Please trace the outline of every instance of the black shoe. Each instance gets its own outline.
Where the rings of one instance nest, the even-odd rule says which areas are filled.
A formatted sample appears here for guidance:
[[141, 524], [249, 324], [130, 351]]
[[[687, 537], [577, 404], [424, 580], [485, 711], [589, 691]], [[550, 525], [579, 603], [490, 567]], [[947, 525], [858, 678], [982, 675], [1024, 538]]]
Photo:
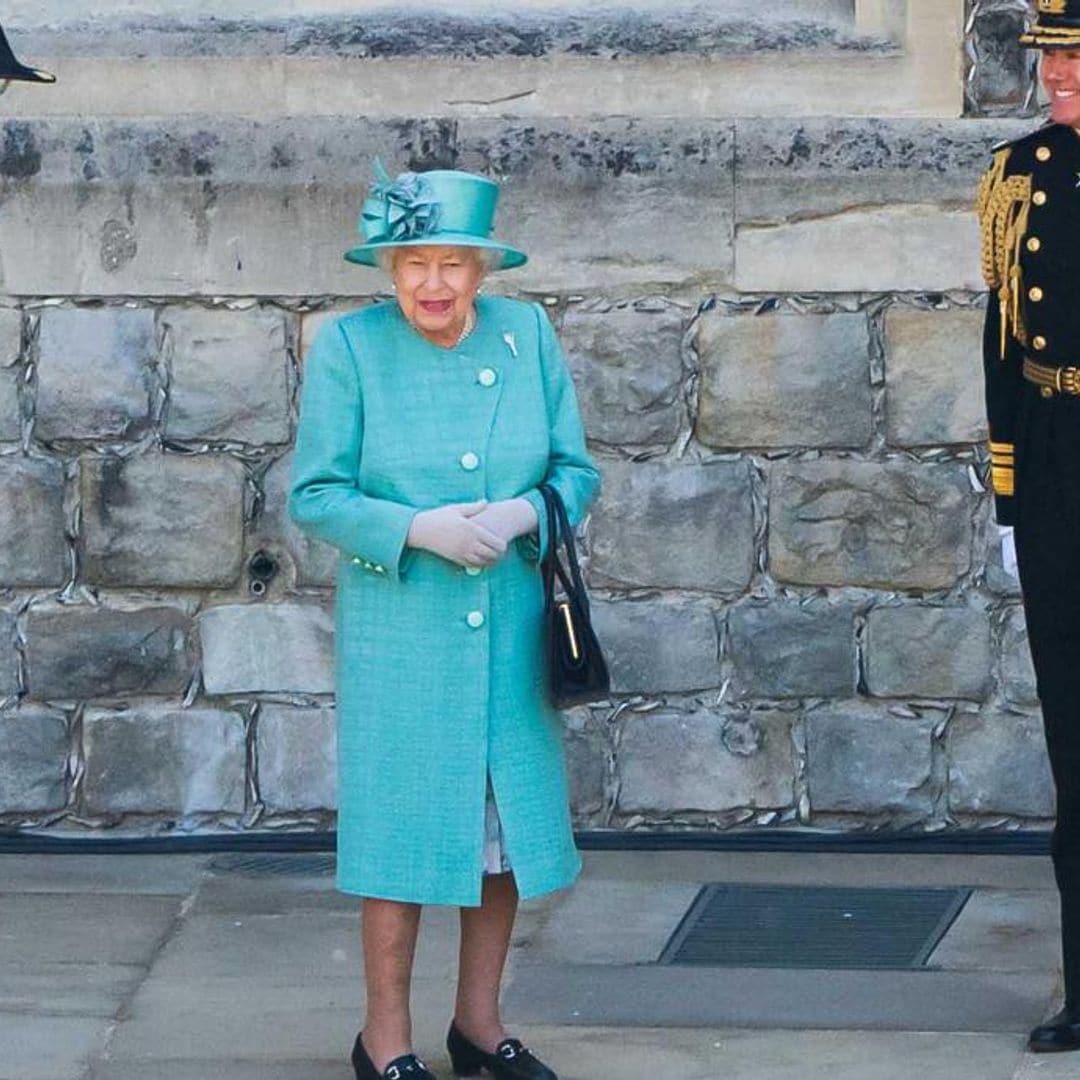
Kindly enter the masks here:
[[436, 1076], [428, 1070], [421, 1060], [413, 1054], [402, 1055], [390, 1062], [385, 1070], [380, 1073], [370, 1058], [363, 1044], [362, 1032], [357, 1036], [352, 1053], [351, 1059], [357, 1080], [437, 1080]]
[[1080, 1010], [1066, 1007], [1045, 1023], [1034, 1028], [1029, 1037], [1028, 1050], [1037, 1053], [1062, 1052], [1080, 1050]]
[[447, 1038], [447, 1046], [455, 1075], [459, 1077], [477, 1077], [484, 1068], [497, 1080], [558, 1080], [556, 1074], [535, 1057], [518, 1039], [508, 1038], [499, 1043], [494, 1053], [490, 1054], [475, 1045], [460, 1032], [456, 1025], [452, 1023]]

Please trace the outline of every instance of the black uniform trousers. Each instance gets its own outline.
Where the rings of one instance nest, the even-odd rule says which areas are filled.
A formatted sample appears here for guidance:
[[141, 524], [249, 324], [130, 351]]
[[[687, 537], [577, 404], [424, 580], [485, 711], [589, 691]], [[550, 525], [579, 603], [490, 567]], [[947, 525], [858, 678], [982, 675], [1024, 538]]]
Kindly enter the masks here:
[[1052, 843], [1053, 862], [1061, 901], [1066, 1006], [1080, 1011], [1080, 398], [1057, 394], [1045, 399], [1037, 386], [1024, 382], [1016, 428], [1015, 539], [1027, 626], [1045, 727], [1048, 752], [1057, 794], [1057, 811]]

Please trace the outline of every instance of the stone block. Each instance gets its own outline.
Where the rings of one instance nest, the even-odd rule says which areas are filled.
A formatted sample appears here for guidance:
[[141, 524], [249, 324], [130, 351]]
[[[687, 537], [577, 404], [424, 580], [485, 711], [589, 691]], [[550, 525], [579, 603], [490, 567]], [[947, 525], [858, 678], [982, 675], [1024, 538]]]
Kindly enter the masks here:
[[960, 714], [951, 722], [948, 735], [949, 773], [949, 808], [956, 813], [981, 814], [1002, 814], [1034, 818], [1052, 818], [1055, 806], [1054, 789], [1040, 716], [990, 712], [982, 714]]
[[955, 308], [942, 311], [929, 311], [895, 305], [888, 309], [885, 319], [886, 361], [886, 408], [888, 440], [892, 445], [917, 446], [979, 442], [988, 438], [982, 391], [982, 330], [984, 315], [983, 309]]
[[240, 813], [244, 810], [246, 753], [243, 717], [234, 712], [205, 708], [188, 709], [142, 706], [124, 710], [89, 709], [84, 715], [85, 775], [83, 785], [83, 799], [87, 812], [97, 814], [140, 813]]
[[500, 208], [501, 230], [507, 241], [530, 253], [530, 264], [517, 273], [514, 285], [528, 290], [610, 289], [642, 282], [667, 283], [730, 282], [733, 268], [732, 253], [734, 137], [730, 121], [684, 123], [643, 118], [582, 120], [540, 118], [518, 121], [466, 117], [459, 121], [459, 168], [501, 178], [503, 185]]
[[559, 333], [577, 389], [587, 436], [592, 440], [614, 445], [629, 444], [670, 443], [679, 432], [682, 414], [682, 345], [684, 314], [676, 308], [666, 308], [659, 312], [647, 312], [626, 308], [603, 312], [586, 312], [570, 308]]
[[829, 697], [850, 697], [855, 691], [856, 678], [854, 616], [852, 608], [825, 604], [801, 605], [777, 602], [765, 605], [745, 605], [732, 609], [728, 621], [728, 654], [733, 665], [732, 689], [738, 696], [773, 698]]
[[41, 313], [38, 345], [37, 386], [34, 435], [40, 439], [104, 439], [137, 436], [149, 423], [154, 362], [156, 350], [153, 310], [114, 306], [96, 308], [47, 309]]
[[974, 498], [964, 466], [893, 461], [882, 463], [820, 459], [776, 462], [770, 477], [769, 559], [771, 572], [778, 580], [813, 585], [845, 585], [900, 589], [942, 589], [951, 587], [969, 568]]
[[740, 808], [785, 808], [793, 803], [795, 764], [791, 734], [792, 714], [768, 711], [718, 713], [704, 710], [692, 713], [656, 712], [640, 715], [630, 714], [625, 721], [616, 762], [620, 779], [618, 806], [620, 812], [667, 816], [685, 811], [719, 812]]
[[15, 644], [16, 623], [14, 615], [0, 610], [0, 700], [14, 696], [18, 690], [18, 668]]
[[601, 463], [605, 481], [594, 511], [591, 533], [592, 572], [596, 577], [626, 584], [730, 592], [742, 591], [752, 578], [755, 564], [754, 527], [749, 464], [741, 460], [698, 464], [636, 463], [607, 459]]
[[[791, 222], [803, 218], [832, 218], [856, 208], [909, 204], [926, 206], [968, 204], [996, 140], [1010, 135], [963, 119], [935, 120], [924, 118], [869, 119], [836, 117], [778, 119], [756, 118], [738, 121], [736, 172], [738, 224]], [[882, 247], [893, 239], [882, 234], [874, 251], [848, 251], [848, 257], [886, 260]]]
[[727, 316], [714, 311], [704, 315], [699, 323], [698, 342], [701, 370], [699, 412], [695, 435], [711, 447], [860, 447], [868, 444], [872, 431], [872, 397], [869, 366], [869, 327], [865, 314], [798, 315], [782, 314]]
[[84, 568], [87, 579], [96, 583], [121, 585], [226, 586], [233, 584], [241, 571], [245, 474], [241, 462], [229, 456], [212, 454], [149, 453], [124, 459], [113, 457], [83, 457], [81, 464], [80, 489], [82, 503]]
[[289, 441], [290, 370], [289, 339], [286, 317], [279, 311], [261, 308], [238, 311], [224, 309], [170, 308], [163, 313], [164, 349], [170, 372], [170, 392], [164, 432], [171, 439], [230, 440], [253, 444], [284, 443]]
[[256, 737], [259, 791], [262, 802], [271, 813], [337, 809], [336, 739], [335, 711], [331, 708], [295, 708], [277, 705], [264, 705], [259, 712]]
[[0, 712], [0, 813], [39, 813], [62, 809], [66, 801], [66, 769], [69, 749], [66, 718], [62, 712], [35, 705], [25, 705], [20, 708]]
[[807, 772], [812, 813], [900, 814], [921, 817], [928, 815], [933, 808], [932, 773], [932, 748], [933, 720], [925, 718], [899, 718], [872, 706], [858, 703], [825, 706], [807, 715]]
[[284, 548], [295, 564], [297, 585], [330, 586], [334, 581], [340, 553], [331, 545], [311, 538], [298, 528], [288, 515], [287, 504], [293, 455], [291, 451], [272, 463], [264, 475], [262, 512], [254, 535], [254, 545]]
[[578, 822], [591, 820], [603, 811], [606, 803], [606, 780], [610, 750], [605, 720], [591, 716], [588, 709], [575, 709], [563, 713], [563, 743], [566, 756], [572, 810]]
[[18, 389], [23, 373], [16, 365], [21, 356], [22, 344], [22, 313], [17, 309], [0, 307], [0, 442], [19, 440], [21, 432], [21, 416]]
[[29, 696], [39, 700], [97, 699], [140, 694], [182, 694], [197, 669], [198, 655], [192, 619], [174, 607], [152, 606], [134, 610], [121, 610], [102, 607], [50, 604], [32, 607], [26, 617], [26, 642], [27, 680]]
[[61, 586], [67, 577], [69, 565], [68, 549], [65, 537], [64, 488], [64, 468], [59, 462], [35, 457], [8, 456], [0, 458], [0, 548], [0, 586]]
[[882, 697], [912, 697], [984, 699], [989, 691], [992, 663], [990, 620], [985, 612], [964, 608], [910, 606], [906, 607], [880, 607], [870, 612], [867, 625], [866, 654], [866, 676], [870, 694]]
[[591, 607], [594, 627], [608, 663], [614, 692], [655, 694], [665, 692], [682, 692], [721, 686], [721, 676], [716, 615], [711, 607], [699, 603], [666, 600], [608, 601], [595, 598]]
[[852, 209], [822, 218], [813, 218], [780, 225], [742, 225], [736, 230], [736, 288], [743, 292], [801, 292], [805, 293], [978, 290], [984, 289], [979, 258], [980, 241], [976, 216], [969, 210], [900, 205], [881, 208]]
[[224, 605], [206, 609], [197, 617], [202, 645], [204, 686], [208, 694], [228, 694], [258, 692], [332, 693], [334, 688], [333, 669], [334, 653], [332, 616], [320, 606], [300, 603]]
[[1000, 668], [999, 683], [1002, 694], [1011, 702], [1023, 705], [1036, 705], [1038, 701], [1037, 683], [1031, 654], [1023, 608], [1016, 606], [1008, 609], [1002, 628], [1000, 648]]

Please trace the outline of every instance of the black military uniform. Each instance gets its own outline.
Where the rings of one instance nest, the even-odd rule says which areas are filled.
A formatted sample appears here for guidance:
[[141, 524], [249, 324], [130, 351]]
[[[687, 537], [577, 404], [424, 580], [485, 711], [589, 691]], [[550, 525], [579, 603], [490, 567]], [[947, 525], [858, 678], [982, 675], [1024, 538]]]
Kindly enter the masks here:
[[57, 81], [51, 73], [22, 64], [16, 57], [1, 26], [0, 28], [0, 89], [5, 88], [8, 81], [18, 81], [44, 83], [51, 83]]
[[[999, 524], [1014, 525], [1020, 581], [1057, 799], [1057, 819], [1051, 847], [1061, 902], [1066, 1002], [1063, 1012], [1031, 1033], [1030, 1047], [1038, 1051], [1080, 1049], [1080, 135], [1072, 127], [1052, 123], [997, 150], [979, 191], [983, 270], [991, 289], [985, 326], [984, 355], [993, 487]], [[1080, 0], [1038, 0], [1038, 20], [1022, 41], [1035, 47], [1080, 49]]]

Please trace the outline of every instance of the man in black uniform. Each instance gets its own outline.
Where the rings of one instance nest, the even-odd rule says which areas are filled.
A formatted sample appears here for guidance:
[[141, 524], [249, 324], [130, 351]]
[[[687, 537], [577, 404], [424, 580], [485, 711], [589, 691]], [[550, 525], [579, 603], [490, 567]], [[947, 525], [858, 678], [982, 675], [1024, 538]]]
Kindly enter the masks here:
[[1040, 77], [1051, 102], [1051, 121], [1031, 134], [998, 148], [979, 191], [983, 270], [991, 290], [985, 327], [984, 356], [992, 474], [998, 524], [1015, 527], [1015, 545], [1029, 636], [1057, 797], [1057, 819], [1051, 848], [1061, 899], [1065, 996], [1063, 1011], [1031, 1033], [1029, 1045], [1033, 1051], [1080, 1050], [1080, 0], [1036, 0], [1036, 21], [1020, 41], [1041, 51]]

